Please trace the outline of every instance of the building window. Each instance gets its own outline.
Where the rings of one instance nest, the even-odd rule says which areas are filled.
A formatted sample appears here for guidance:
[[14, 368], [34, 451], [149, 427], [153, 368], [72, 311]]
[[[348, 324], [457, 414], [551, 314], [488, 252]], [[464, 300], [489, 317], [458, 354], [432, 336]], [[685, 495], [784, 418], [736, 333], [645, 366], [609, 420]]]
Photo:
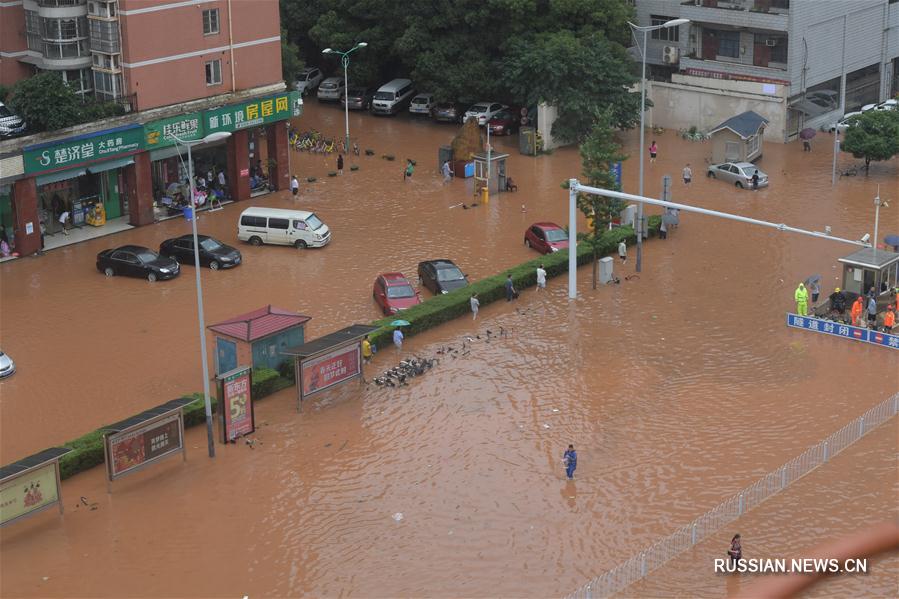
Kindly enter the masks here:
[[221, 60], [213, 60], [205, 63], [206, 81], [207, 85], [216, 85], [221, 84]]
[[737, 31], [731, 31], [719, 30], [717, 32], [718, 44], [717, 55], [733, 58], [740, 58], [740, 33]]
[[[663, 28], [651, 31], [651, 39], [669, 42], [679, 42], [679, 26], [675, 27], [671, 27]], [[661, 25], [673, 19], [673, 17], [660, 16], [656, 15], [651, 15], [651, 26], [657, 26]]]
[[204, 35], [219, 34], [219, 10], [217, 9], [203, 10], [203, 31]]

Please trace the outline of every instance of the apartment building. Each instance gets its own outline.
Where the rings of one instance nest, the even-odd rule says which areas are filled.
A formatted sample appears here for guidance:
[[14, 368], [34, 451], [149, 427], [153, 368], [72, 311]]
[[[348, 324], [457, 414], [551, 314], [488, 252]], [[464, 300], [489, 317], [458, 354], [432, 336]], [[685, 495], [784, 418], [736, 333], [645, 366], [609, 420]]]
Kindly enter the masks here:
[[0, 84], [9, 86], [39, 70], [56, 72], [80, 94], [107, 100], [122, 100], [130, 110], [144, 110], [261, 86], [280, 80], [280, 21], [277, 2], [264, 0], [0, 0]]
[[656, 25], [675, 18], [687, 18], [691, 22], [676, 28], [655, 30], [648, 41], [647, 60], [652, 75], [653, 123], [664, 127], [679, 128], [696, 126], [704, 130], [746, 110], [753, 110], [770, 120], [766, 134], [770, 139], [787, 141], [794, 138], [802, 128], [823, 126], [864, 105], [885, 100], [899, 93], [899, 0], [635, 0], [638, 25]]

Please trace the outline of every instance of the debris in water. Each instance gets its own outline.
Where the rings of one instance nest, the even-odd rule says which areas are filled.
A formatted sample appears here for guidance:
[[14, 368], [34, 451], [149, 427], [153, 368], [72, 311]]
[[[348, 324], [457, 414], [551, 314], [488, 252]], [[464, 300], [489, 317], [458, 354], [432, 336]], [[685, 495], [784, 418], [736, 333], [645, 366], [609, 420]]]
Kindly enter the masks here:
[[543, 428], [545, 429], [549, 429], [550, 427], [550, 425], [548, 424], [543, 424]]
[[561, 411], [557, 408], [552, 408], [552, 412], [554, 413], [558, 413]]
[[404, 517], [403, 513], [399, 512], [397, 512], [391, 517], [397, 522], [398, 522], [402, 521]]

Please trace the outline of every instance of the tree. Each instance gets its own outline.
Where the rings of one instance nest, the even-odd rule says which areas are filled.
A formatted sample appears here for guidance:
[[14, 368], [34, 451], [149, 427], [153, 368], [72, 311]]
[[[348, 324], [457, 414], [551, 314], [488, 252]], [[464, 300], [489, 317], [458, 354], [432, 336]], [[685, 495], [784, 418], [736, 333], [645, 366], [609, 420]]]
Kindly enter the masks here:
[[601, 32], [580, 36], [566, 29], [523, 37], [513, 42], [503, 65], [504, 78], [513, 95], [524, 99], [529, 106], [542, 102], [558, 106], [558, 120], [553, 124], [552, 135], [568, 142], [582, 141], [591, 133], [593, 117], [598, 110], [607, 110], [612, 125], [619, 129], [632, 128], [639, 118], [640, 96], [628, 90], [637, 80], [633, 63], [621, 45], [609, 41]]
[[13, 88], [9, 104], [14, 112], [24, 119], [32, 131], [49, 131], [64, 128], [83, 122], [84, 112], [82, 101], [70, 86], [61, 80], [58, 74], [51, 72], [43, 72], [18, 82]]
[[[614, 163], [626, 160], [627, 156], [623, 154], [614, 136], [610, 110], [594, 112], [592, 128], [580, 146], [580, 152], [582, 159], [582, 174], [586, 183], [591, 186], [620, 191], [620, 186], [616, 180], [611, 168]], [[624, 207], [624, 201], [590, 194], [578, 194], [577, 201], [578, 207], [592, 222], [592, 229], [582, 240], [593, 249], [593, 288], [597, 288], [598, 266], [598, 252], [602, 234], [611, 223], [615, 215], [619, 214]]]
[[304, 66], [303, 60], [301, 59], [298, 45], [289, 40], [287, 30], [282, 27], [281, 32], [282, 75], [289, 88], [291, 87], [296, 77]]
[[845, 138], [841, 147], [843, 151], [850, 152], [856, 158], [861, 158], [865, 159], [866, 174], [868, 173], [871, 161], [886, 161], [899, 154], [899, 111], [881, 110], [871, 110], [855, 117], [852, 124], [846, 129]]

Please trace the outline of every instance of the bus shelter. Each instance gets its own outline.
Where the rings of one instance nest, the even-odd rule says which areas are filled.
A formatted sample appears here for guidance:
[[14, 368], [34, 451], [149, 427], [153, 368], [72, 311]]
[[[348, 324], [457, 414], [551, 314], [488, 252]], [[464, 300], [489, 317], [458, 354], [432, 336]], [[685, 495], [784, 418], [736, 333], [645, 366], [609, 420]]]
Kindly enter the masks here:
[[338, 384], [362, 377], [361, 343], [364, 337], [380, 327], [355, 324], [299, 346], [285, 349], [281, 353], [294, 356], [298, 398], [298, 411], [301, 411], [302, 401], [310, 396], [325, 390]]

